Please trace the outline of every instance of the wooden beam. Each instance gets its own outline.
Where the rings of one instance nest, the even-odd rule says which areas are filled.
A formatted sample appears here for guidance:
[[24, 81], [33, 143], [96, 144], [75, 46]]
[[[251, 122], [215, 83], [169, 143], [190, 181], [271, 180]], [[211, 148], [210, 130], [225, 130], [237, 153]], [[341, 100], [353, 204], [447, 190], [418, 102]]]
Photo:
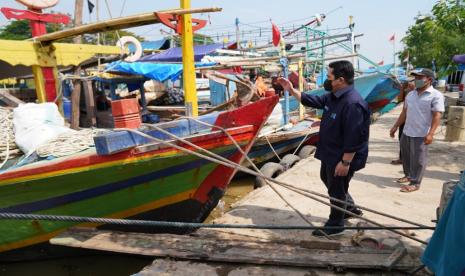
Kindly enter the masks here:
[[95, 127], [96, 125], [96, 109], [94, 96], [92, 84], [92, 81], [88, 80], [83, 80], [82, 83], [85, 97], [86, 109], [86, 113], [87, 121], [90, 125], [91, 127]]
[[8, 90], [10, 89], [0, 89], [0, 101], [2, 101], [11, 107], [16, 107], [20, 104], [21, 104], [25, 103], [21, 100], [10, 94]]
[[[91, 249], [156, 257], [165, 257], [194, 260], [238, 263], [284, 265], [302, 267], [332, 267], [384, 269], [386, 260], [395, 251], [390, 249], [371, 249], [356, 247], [342, 247], [339, 241], [316, 240], [296, 241], [283, 240], [261, 241], [253, 238], [240, 240], [229, 237], [175, 235], [167, 234], [152, 234], [89, 230], [83, 229], [75, 229], [64, 233], [50, 240], [51, 244], [80, 248]], [[391, 269], [409, 270], [414, 268], [419, 263], [407, 255], [393, 265]]]
[[118, 55], [125, 53], [120, 47], [114, 46], [80, 44], [64, 43], [54, 43], [51, 45], [44, 45], [30, 41], [0, 40], [0, 59], [14, 66], [17, 65], [31, 66], [35, 65], [44, 67], [65, 66], [77, 65], [99, 54], [112, 55]]
[[[50, 42], [61, 39], [83, 34], [89, 34], [110, 31], [118, 29], [123, 29], [147, 25], [161, 22], [154, 12], [135, 15], [111, 19], [89, 24], [83, 25], [68, 29], [39, 36], [32, 38], [32, 40], [42, 42]], [[161, 11], [162, 12], [177, 15], [181, 15], [197, 13], [218, 12], [222, 10], [221, 8], [199, 8], [195, 9], [177, 9]]]
[[[74, 80], [73, 82], [74, 88], [71, 95], [71, 101], [72, 109], [70, 127], [73, 129], [79, 129], [80, 117], [80, 100], [81, 90], [82, 84], [80, 80]], [[76, 73], [80, 75], [80, 70], [77, 70]]]
[[[183, 72], [183, 80], [182, 78], [184, 92], [185, 94], [186, 116], [198, 117], [198, 104], [196, 86], [196, 77], [194, 61], [193, 38], [192, 23], [192, 19], [191, 14], [187, 13], [182, 15], [181, 16], [181, 22], [182, 37], [181, 35], [182, 43], [182, 50]], [[180, 0], [181, 8], [186, 9], [190, 9], [190, 0]]]

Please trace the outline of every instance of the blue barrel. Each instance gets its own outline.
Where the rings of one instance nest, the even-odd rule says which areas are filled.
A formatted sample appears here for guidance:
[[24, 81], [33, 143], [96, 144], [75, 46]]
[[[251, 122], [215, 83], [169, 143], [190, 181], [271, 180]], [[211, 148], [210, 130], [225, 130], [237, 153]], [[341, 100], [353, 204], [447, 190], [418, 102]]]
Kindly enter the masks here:
[[69, 122], [71, 119], [71, 101], [68, 99], [64, 97], [63, 98], [63, 111], [65, 119], [67, 119]]

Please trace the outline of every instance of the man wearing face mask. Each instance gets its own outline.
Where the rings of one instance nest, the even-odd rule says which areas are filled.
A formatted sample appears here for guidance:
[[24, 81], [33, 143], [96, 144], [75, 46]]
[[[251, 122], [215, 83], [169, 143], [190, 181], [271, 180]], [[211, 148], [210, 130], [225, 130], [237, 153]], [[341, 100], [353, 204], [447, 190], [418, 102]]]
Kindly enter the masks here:
[[[350, 181], [355, 172], [365, 167], [368, 154], [368, 145], [370, 118], [370, 113], [368, 105], [354, 88], [354, 67], [349, 61], [337, 61], [329, 64], [327, 79], [324, 84], [325, 90], [331, 92], [321, 96], [309, 95], [294, 89], [290, 81], [282, 78], [278, 82], [304, 105], [324, 110], [320, 126], [319, 140], [315, 157], [321, 161], [320, 177], [326, 186], [330, 197], [345, 201], [349, 204], [342, 204], [330, 199], [332, 204], [343, 208], [358, 215], [362, 215], [361, 211], [353, 206], [354, 202], [348, 191]], [[314, 230], [313, 235], [318, 236], [339, 234], [344, 230], [338, 226], [344, 226], [344, 220], [352, 216], [334, 208], [331, 208], [329, 218], [325, 224], [325, 230]]]
[[432, 70], [426, 68], [418, 70], [412, 72], [411, 75], [415, 77], [415, 85], [416, 89], [408, 94], [405, 100], [403, 109], [398, 119], [390, 131], [391, 136], [394, 136], [399, 126], [405, 123], [401, 140], [402, 163], [405, 176], [397, 181], [401, 183], [410, 183], [401, 189], [402, 192], [412, 192], [419, 189], [427, 164], [427, 145], [431, 144], [436, 130], [439, 125], [442, 112], [444, 112], [444, 97], [440, 92], [432, 87], [432, 83], [434, 80], [434, 74]]

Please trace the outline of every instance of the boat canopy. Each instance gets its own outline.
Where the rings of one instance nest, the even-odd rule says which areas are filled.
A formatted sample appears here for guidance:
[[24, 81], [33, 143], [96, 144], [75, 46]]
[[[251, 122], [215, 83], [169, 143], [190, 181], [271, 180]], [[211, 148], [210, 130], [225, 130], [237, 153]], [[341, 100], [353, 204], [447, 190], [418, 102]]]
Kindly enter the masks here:
[[465, 54], [461, 54], [463, 55], [456, 55], [453, 57], [453, 61], [456, 63], [461, 64], [465, 64]]
[[[182, 62], [182, 48], [178, 47], [174, 47], [160, 53], [145, 56], [138, 60], [141, 62]], [[212, 54], [214, 52], [218, 49], [228, 48], [234, 44], [230, 44], [216, 43], [218, 44], [202, 45], [198, 45], [194, 46], [194, 60], [198, 62], [206, 55]]]
[[[140, 75], [144, 76], [144, 77], [162, 82], [169, 80], [174, 81], [178, 79], [182, 73], [183, 69], [183, 64], [163, 63], [139, 62], [118, 62], [120, 61], [111, 63], [107, 66], [107, 70], [111, 72], [120, 72], [129, 74]], [[195, 66], [198, 67], [202, 67], [215, 65], [217, 63], [196, 63]]]

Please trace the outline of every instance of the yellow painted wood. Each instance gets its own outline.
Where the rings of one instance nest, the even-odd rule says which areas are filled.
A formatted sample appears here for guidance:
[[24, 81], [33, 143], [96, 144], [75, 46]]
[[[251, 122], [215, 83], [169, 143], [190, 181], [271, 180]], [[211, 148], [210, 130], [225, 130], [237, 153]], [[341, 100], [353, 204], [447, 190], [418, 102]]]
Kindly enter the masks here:
[[47, 67], [64, 66], [77, 65], [86, 60], [98, 54], [121, 54], [121, 49], [116, 46], [93, 45], [79, 44], [56, 43], [49, 45], [43, 45], [29, 41], [0, 40], [0, 59], [12, 65], [23, 65], [28, 66], [37, 65]]
[[[303, 71], [303, 60], [301, 59], [300, 58], [298, 63], [299, 81], [299, 88], [300, 92], [304, 93]], [[305, 108], [300, 102], [299, 107], [299, 116], [300, 120], [303, 120], [304, 118]]]
[[38, 65], [32, 65], [31, 67], [33, 72], [37, 98], [39, 103], [45, 103], [46, 101], [45, 85], [44, 78], [43, 76], [41, 67]]
[[77, 65], [84, 61], [93, 57], [97, 54], [112, 55], [117, 55], [126, 53], [127, 50], [123, 50], [116, 46], [95, 45], [81, 44], [55, 43], [53, 43], [55, 50], [57, 65], [66, 66], [73, 65]]
[[[183, 86], [185, 94], [185, 102], [187, 109], [192, 113], [187, 115], [198, 117], [198, 107], [196, 86], [195, 77], [195, 70], [194, 57], [193, 42], [192, 19], [191, 14], [181, 14], [182, 38], [183, 68]], [[180, 0], [180, 4], [182, 9], [190, 9], [190, 0]]]

